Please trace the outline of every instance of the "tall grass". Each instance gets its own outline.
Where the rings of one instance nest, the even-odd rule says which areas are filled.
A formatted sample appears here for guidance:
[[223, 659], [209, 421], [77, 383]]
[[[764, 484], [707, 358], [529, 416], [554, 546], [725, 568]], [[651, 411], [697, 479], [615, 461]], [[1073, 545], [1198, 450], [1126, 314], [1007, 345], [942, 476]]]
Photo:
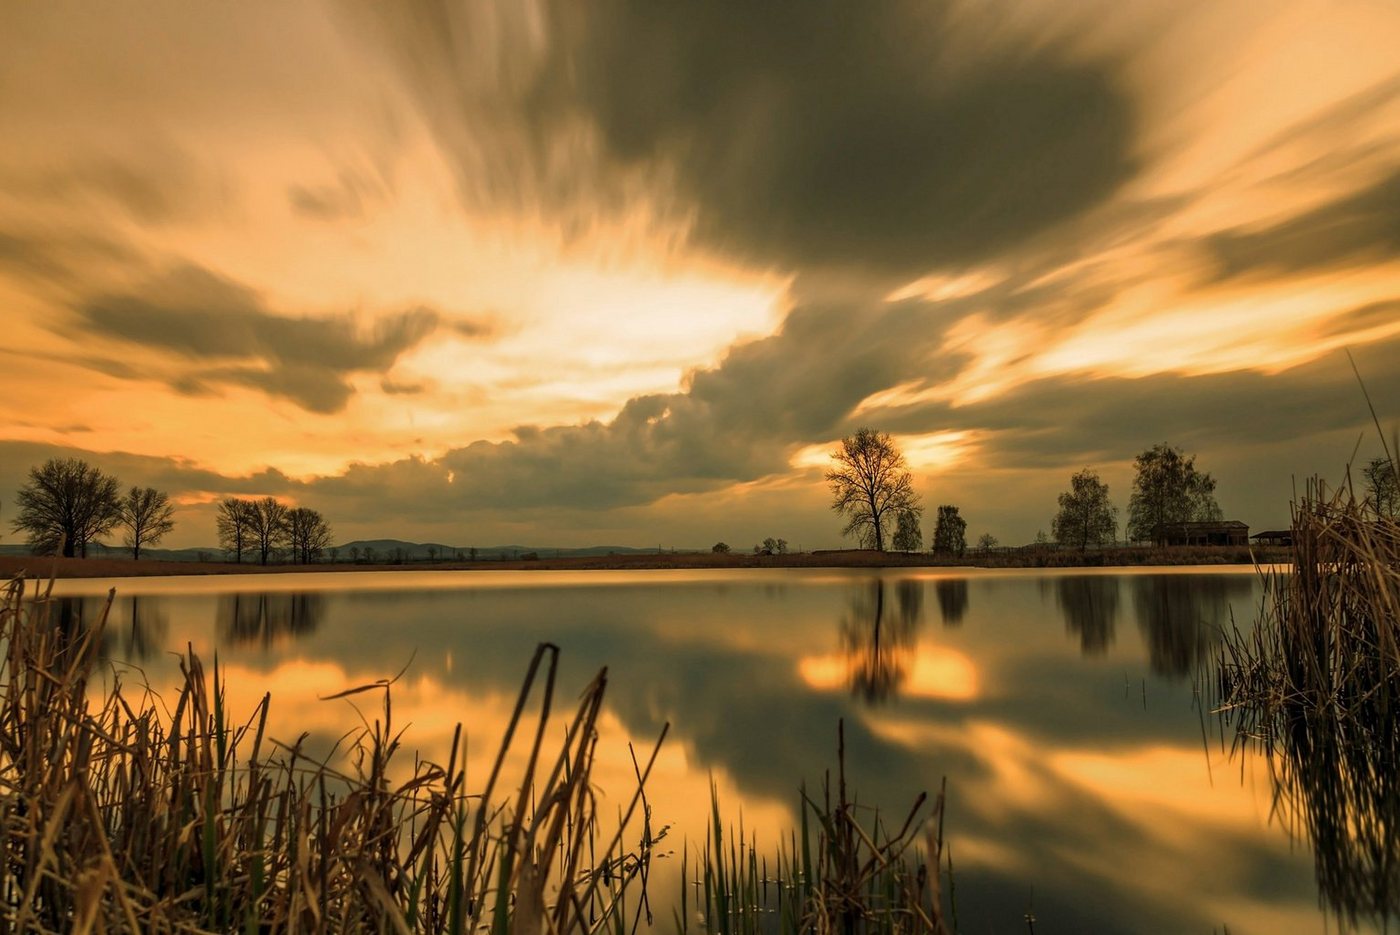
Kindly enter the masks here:
[[[191, 648], [181, 657], [178, 692], [164, 700], [146, 685], [98, 684], [100, 647], [111, 598], [96, 619], [75, 626], [49, 587], [34, 589], [21, 579], [0, 588], [0, 932], [414, 932], [626, 935], [654, 921], [647, 885], [665, 828], [655, 830], [645, 789], [666, 730], [644, 762], [632, 755], [636, 787], [611, 824], [602, 821], [591, 782], [608, 673], [600, 670], [565, 719], [562, 738], [551, 743], [559, 649], [542, 643], [531, 662], [481, 793], [467, 794], [465, 736], [459, 724], [444, 763], [405, 759], [402, 731], [395, 726], [390, 679], [333, 695], [379, 695], [378, 716], [321, 759], [311, 757], [302, 738], [287, 745], [268, 736], [269, 694], [244, 719], [232, 716], [217, 659], [209, 673]], [[717, 800], [704, 850], [681, 857], [682, 896], [673, 918], [679, 933], [944, 933], [939, 871], [943, 796], [925, 817], [922, 798], [893, 834], [876, 814], [868, 820], [847, 792], [843, 742], [836, 785], [825, 782], [820, 802], [803, 794], [801, 834], [768, 859], [743, 829], [725, 828]], [[518, 781], [502, 779], [511, 752], [525, 760]]]
[[1345, 488], [1331, 492], [1313, 482], [1293, 509], [1293, 573], [1268, 575], [1259, 624], [1249, 633], [1234, 632], [1223, 644], [1218, 666], [1220, 713], [1234, 728], [1234, 746], [1264, 753], [1274, 780], [1275, 811], [1291, 832], [1312, 844], [1321, 897], [1346, 926], [1362, 918], [1386, 920], [1400, 915], [1400, 525]]
[[[382, 692], [380, 716], [347, 742], [347, 768], [307, 757], [302, 740], [286, 746], [267, 737], [268, 695], [244, 721], [231, 718], [217, 664], [210, 679], [192, 650], [181, 659], [182, 683], [168, 708], [148, 688], [129, 693], [118, 681], [95, 701], [89, 696], [106, 614], [83, 632], [65, 632], [48, 589], [27, 600], [22, 579], [5, 586], [0, 611], [0, 920], [11, 931], [248, 932], [592, 932], [621, 918], [624, 891], [645, 873], [655, 841], [647, 836], [625, 847], [622, 830], [639, 802], [656, 753], [637, 771], [638, 786], [615, 832], [603, 834], [590, 781], [607, 671], [598, 673], [565, 723], [562, 742], [550, 749], [544, 742], [554, 703], [558, 649], [544, 644], [535, 652], [482, 794], [469, 797], [465, 790], [466, 753], [459, 725], [445, 763], [404, 763], [387, 680], [341, 693]], [[499, 790], [505, 755], [519, 743], [527, 756], [522, 781], [510, 794]]]
[[[677, 935], [689, 935], [692, 929], [722, 935], [798, 935], [802, 933], [861, 933], [943, 935], [952, 931], [944, 917], [940, 865], [943, 854], [942, 820], [945, 795], [942, 790], [925, 814], [926, 795], [920, 795], [896, 829], [886, 825], [878, 811], [863, 810], [849, 793], [845, 771], [844, 726], [838, 727], [838, 773], [834, 788], [829, 774], [824, 780], [820, 799], [809, 796], [804, 786], [800, 794], [800, 828], [774, 854], [760, 850], [755, 836], [746, 836], [741, 817], [738, 829], [725, 823], [717, 797], [712, 790], [710, 829], [692, 867], [687, 853], [681, 866], [682, 901], [675, 914]], [[694, 924], [687, 911], [694, 899]]]

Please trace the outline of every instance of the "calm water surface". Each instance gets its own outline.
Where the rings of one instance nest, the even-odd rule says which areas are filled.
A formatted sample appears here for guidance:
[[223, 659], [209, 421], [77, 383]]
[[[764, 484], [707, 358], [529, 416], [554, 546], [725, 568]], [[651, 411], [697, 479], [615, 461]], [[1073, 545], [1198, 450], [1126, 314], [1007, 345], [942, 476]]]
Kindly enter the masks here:
[[[1006, 932], [1053, 932], [1318, 932], [1327, 930], [1307, 842], [1294, 842], [1271, 814], [1271, 784], [1264, 764], [1228, 755], [1200, 670], [1233, 618], [1244, 628], [1254, 619], [1260, 590], [1252, 570], [1150, 571], [1116, 574], [1022, 572], [925, 573], [787, 569], [716, 572], [450, 572], [330, 574], [60, 582], [83, 615], [113, 583], [119, 595], [107, 638], [107, 655], [139, 665], [159, 691], [179, 678], [172, 653], [189, 645], [226, 668], [233, 710], [249, 711], [266, 690], [275, 693], [271, 732], [289, 742], [304, 730], [323, 746], [361, 722], [351, 702], [318, 697], [409, 669], [393, 695], [395, 721], [411, 723], [407, 746], [444, 759], [454, 723], [466, 723], [476, 776], [483, 777], [536, 643], [558, 643], [569, 698], [606, 665], [611, 673], [598, 776], [602, 792], [621, 805], [629, 794], [629, 741], [644, 755], [668, 720], [673, 725], [649, 790], [657, 824], [670, 824], [673, 851], [702, 836], [712, 779], [730, 817], [771, 841], [794, 824], [798, 783], [816, 784], [835, 762], [837, 720], [845, 718], [849, 778], [863, 802], [897, 813], [948, 778], [948, 819], [960, 930]], [[359, 695], [360, 710], [372, 718], [374, 703]]]

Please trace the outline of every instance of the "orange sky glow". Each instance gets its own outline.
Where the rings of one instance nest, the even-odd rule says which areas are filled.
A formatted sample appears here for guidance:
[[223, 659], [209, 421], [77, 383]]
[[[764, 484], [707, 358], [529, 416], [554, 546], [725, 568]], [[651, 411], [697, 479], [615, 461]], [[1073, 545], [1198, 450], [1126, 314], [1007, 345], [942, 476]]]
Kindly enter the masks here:
[[[1339, 474], [1370, 419], [1343, 353], [1349, 348], [1387, 418], [1400, 413], [1400, 69], [1400, 7], [1371, 2], [1020, 3], [1005, 11], [972, 2], [877, 3], [859, 21], [808, 11], [743, 31], [714, 12], [657, 23], [620, 3], [585, 21], [546, 1], [396, 6], [311, 0], [272, 8], [217, 4], [9, 4], [0, 14], [0, 321], [0, 495], [8, 501], [30, 465], [54, 453], [86, 456], [132, 483], [160, 483], [180, 506], [173, 546], [212, 544], [211, 501], [228, 494], [269, 493], [323, 509], [341, 539], [381, 536], [439, 542], [706, 546], [779, 535], [815, 548], [840, 544], [821, 479], [825, 454], [843, 434], [870, 424], [904, 440], [926, 504], [959, 503], [973, 534], [1019, 543], [1045, 528], [1070, 473], [1097, 467], [1124, 508], [1133, 455], [1162, 440], [1182, 446], [1217, 477], [1223, 510], [1260, 527], [1283, 521], [1294, 476]], [[837, 55], [851, 65], [838, 83], [814, 60]], [[813, 54], [781, 39], [811, 34]]]

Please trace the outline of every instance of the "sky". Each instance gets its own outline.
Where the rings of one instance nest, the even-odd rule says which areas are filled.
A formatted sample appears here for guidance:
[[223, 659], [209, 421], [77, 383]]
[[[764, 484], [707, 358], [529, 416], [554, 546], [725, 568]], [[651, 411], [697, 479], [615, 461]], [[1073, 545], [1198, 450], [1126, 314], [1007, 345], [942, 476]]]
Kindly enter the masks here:
[[810, 2], [801, 4], [403, 0], [260, 4], [59, 2], [0, 5], [0, 410], [0, 522], [30, 467], [56, 455], [87, 458], [124, 482], [166, 489], [179, 508], [169, 546], [212, 545], [215, 500], [264, 494], [323, 511], [340, 539], [389, 537], [465, 545], [739, 546], [773, 535], [809, 549], [843, 545], [822, 474], [838, 439], [866, 425], [895, 435], [907, 455], [931, 525], [935, 505], [955, 503], [976, 535], [1018, 544], [1049, 528], [1057, 495], [1080, 468], [1097, 469], [1125, 514], [1135, 454], [1159, 442], [1179, 446], [1216, 478], [1223, 513], [1260, 529], [1286, 525], [1290, 497], [1315, 473], [1334, 483], [1381, 449], [1348, 350], [1389, 434], [1400, 410], [1400, 7], [1380, 0]]

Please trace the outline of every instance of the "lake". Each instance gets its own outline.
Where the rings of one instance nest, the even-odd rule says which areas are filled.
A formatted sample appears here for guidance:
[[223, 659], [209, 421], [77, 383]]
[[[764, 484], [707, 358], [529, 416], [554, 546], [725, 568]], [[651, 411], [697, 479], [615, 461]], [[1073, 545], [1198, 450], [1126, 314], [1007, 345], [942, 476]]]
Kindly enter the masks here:
[[1210, 713], [1209, 664], [1223, 627], [1251, 625], [1262, 590], [1252, 569], [1138, 569], [1128, 572], [773, 569], [724, 571], [335, 573], [58, 582], [74, 613], [89, 619], [109, 586], [119, 589], [104, 648], [109, 659], [138, 666], [158, 692], [178, 681], [176, 653], [191, 644], [209, 666], [216, 652], [227, 679], [230, 711], [249, 712], [265, 691], [273, 692], [272, 736], [291, 743], [304, 731], [320, 750], [379, 712], [373, 695], [323, 702], [324, 696], [406, 671], [392, 691], [394, 721], [408, 727], [406, 746], [442, 760], [457, 721], [467, 725], [472, 790], [479, 790], [537, 642], [560, 646], [563, 696], [571, 700], [605, 665], [610, 679], [599, 743], [599, 792], [624, 807], [631, 790], [631, 743], [643, 760], [666, 722], [672, 725], [647, 791], [656, 824], [670, 826], [669, 851], [703, 840], [712, 781], [726, 813], [765, 845], [795, 825], [799, 783], [815, 788], [836, 762], [837, 723], [844, 718], [848, 779], [861, 801], [899, 818], [921, 791], [948, 790], [945, 836], [951, 851], [959, 929], [1000, 932], [1056, 932], [1322, 932], [1328, 927], [1307, 841], [1294, 841], [1271, 811], [1273, 791], [1266, 763], [1230, 752], [1230, 736]]

